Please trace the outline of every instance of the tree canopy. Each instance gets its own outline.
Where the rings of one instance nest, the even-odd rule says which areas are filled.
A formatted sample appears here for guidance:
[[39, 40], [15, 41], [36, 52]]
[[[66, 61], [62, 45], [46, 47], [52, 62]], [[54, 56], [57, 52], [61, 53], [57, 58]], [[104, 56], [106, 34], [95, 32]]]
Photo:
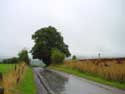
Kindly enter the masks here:
[[19, 62], [19, 59], [16, 57], [11, 57], [13, 58], [9, 58], [2, 60], [1, 64], [2, 63], [7, 64], [15, 64]]
[[77, 58], [74, 54], [72, 57], [72, 60], [76, 60]]
[[32, 35], [32, 39], [33, 39], [35, 43], [31, 51], [32, 55], [34, 59], [39, 59], [44, 61], [46, 65], [49, 65], [51, 62], [51, 52], [53, 48], [57, 49], [61, 52], [65, 54], [66, 57], [70, 56], [70, 53], [68, 49], [68, 45], [64, 43], [63, 38], [60, 33], [61, 32], [57, 32], [56, 28], [51, 26], [47, 26], [49, 27], [45, 27], [38, 30]]
[[18, 55], [19, 56], [19, 60], [22, 61], [26, 62], [29, 66], [29, 60], [28, 51], [25, 49], [24, 49], [20, 51]]

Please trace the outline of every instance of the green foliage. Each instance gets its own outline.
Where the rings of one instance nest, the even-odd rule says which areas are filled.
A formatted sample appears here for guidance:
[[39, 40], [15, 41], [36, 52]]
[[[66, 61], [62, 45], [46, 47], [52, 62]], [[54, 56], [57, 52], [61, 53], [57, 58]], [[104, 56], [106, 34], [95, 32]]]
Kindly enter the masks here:
[[19, 59], [17, 57], [13, 57], [11, 58], [5, 59], [0, 63], [9, 64], [13, 64], [18, 63]]
[[57, 32], [57, 31], [54, 27], [50, 26], [49, 27], [45, 27], [40, 29], [37, 31], [32, 35], [32, 39], [34, 40], [35, 44], [32, 49], [31, 52], [34, 59], [38, 59], [43, 60], [43, 62], [47, 65], [49, 65], [51, 62], [51, 50], [54, 48], [56, 48], [66, 55], [66, 57], [70, 56], [70, 53], [68, 49], [68, 45], [65, 44], [63, 40], [63, 38], [60, 33], [61, 32]]
[[23, 49], [20, 53], [19, 51], [18, 57], [19, 55], [19, 60], [22, 61], [27, 62], [25, 63], [29, 64], [29, 60], [28, 51], [25, 49]]
[[23, 78], [18, 85], [17, 89], [19, 89], [17, 90], [21, 92], [18, 94], [37, 94], [37, 90], [36, 85], [34, 79], [33, 70], [29, 67], [28, 67], [25, 74]]
[[53, 63], [62, 63], [65, 57], [65, 54], [60, 51], [57, 49], [52, 49], [51, 55], [51, 59]]
[[15, 65], [16, 64], [0, 64], [0, 73], [4, 73], [2, 74], [7, 73], [13, 69], [14, 69]]
[[74, 54], [72, 57], [72, 60], [77, 60], [77, 58]]

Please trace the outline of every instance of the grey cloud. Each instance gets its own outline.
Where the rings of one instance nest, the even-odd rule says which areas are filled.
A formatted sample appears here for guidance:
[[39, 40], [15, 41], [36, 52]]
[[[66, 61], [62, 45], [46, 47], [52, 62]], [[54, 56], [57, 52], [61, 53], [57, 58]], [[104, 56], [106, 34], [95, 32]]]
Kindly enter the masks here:
[[125, 1], [123, 0], [1, 0], [0, 3], [0, 44], [1, 46], [0, 51], [0, 55], [11, 56], [13, 56], [17, 54], [19, 50], [25, 47], [29, 49], [30, 50], [33, 45], [33, 41], [31, 39], [31, 35], [38, 29], [45, 26], [51, 25], [56, 27], [61, 33], [64, 37], [65, 42], [69, 45], [69, 48], [72, 53], [73, 54], [87, 56], [91, 57], [92, 56], [96, 56], [98, 52], [101, 52], [103, 56], [125, 56], [125, 43], [124, 45], [125, 37], [124, 39], [125, 31], [125, 6], [124, 8]]

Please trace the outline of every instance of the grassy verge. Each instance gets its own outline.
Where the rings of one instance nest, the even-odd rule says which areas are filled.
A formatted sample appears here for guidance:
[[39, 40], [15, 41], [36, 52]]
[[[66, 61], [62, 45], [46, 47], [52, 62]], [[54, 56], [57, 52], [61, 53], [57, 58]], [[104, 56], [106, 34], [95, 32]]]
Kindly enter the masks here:
[[0, 72], [4, 74], [5, 73], [9, 72], [10, 70], [14, 69], [15, 64], [0, 64]]
[[53, 65], [49, 67], [49, 68], [64, 72], [75, 75], [80, 77], [85, 78], [89, 80], [90, 80], [104, 84], [108, 85], [121, 89], [125, 89], [125, 83], [121, 83], [113, 81], [109, 81], [102, 78], [101, 77], [92, 75], [88, 73], [84, 73], [79, 71], [80, 70], [70, 68], [63, 65]]
[[21, 91], [21, 94], [36, 94], [36, 86], [34, 80], [33, 73], [32, 69], [28, 67], [26, 70], [26, 72], [23, 79], [21, 81], [18, 86], [18, 90]]

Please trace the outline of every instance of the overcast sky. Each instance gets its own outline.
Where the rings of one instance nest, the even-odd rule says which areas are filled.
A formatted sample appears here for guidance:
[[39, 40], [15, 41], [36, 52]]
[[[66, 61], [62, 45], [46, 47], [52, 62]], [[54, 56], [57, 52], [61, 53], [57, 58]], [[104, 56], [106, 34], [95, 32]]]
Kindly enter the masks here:
[[64, 36], [64, 40], [69, 46], [69, 48], [72, 54], [81, 55], [85, 57], [87, 56], [91, 57], [93, 56], [97, 56], [98, 52], [101, 52], [102, 56], [125, 56], [125, 0], [0, 0], [0, 56], [14, 56], [24, 47], [30, 50], [31, 49], [33, 45], [33, 41], [31, 39], [31, 35], [37, 30], [43, 27], [51, 25], [52, 26], [56, 27], [59, 32]]

